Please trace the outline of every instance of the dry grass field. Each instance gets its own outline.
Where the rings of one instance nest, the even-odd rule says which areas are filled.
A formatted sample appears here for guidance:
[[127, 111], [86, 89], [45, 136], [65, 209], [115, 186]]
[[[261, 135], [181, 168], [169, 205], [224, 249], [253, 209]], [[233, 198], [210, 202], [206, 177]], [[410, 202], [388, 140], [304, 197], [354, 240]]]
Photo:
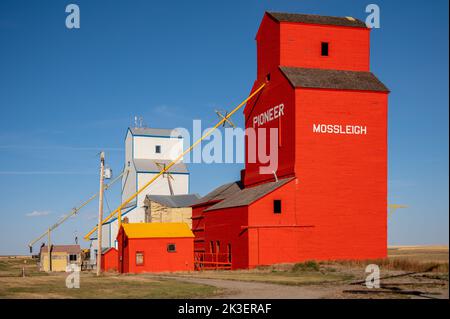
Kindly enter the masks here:
[[[80, 289], [67, 289], [65, 283], [66, 273], [47, 273], [38, 271], [36, 261], [26, 257], [11, 258], [0, 257], [0, 298], [203, 298], [207, 297], [262, 298], [435, 298], [448, 298], [448, 247], [440, 246], [389, 247], [389, 258], [380, 260], [309, 262], [294, 264], [283, 264], [248, 270], [226, 271], [209, 271], [182, 273], [123, 275], [107, 273], [98, 278], [92, 272], [81, 272]], [[381, 289], [367, 289], [363, 283], [366, 275], [365, 268], [369, 264], [377, 264], [381, 271]], [[21, 276], [24, 270], [25, 277]]]
[[[80, 279], [80, 288], [67, 289], [65, 281], [68, 273], [47, 273], [39, 271], [35, 260], [20, 258], [0, 258], [0, 298], [118, 298], [197, 298], [214, 295], [220, 292], [217, 288], [207, 285], [191, 283], [181, 283], [177, 281], [163, 278], [157, 279], [146, 278], [136, 275], [119, 275], [111, 273], [104, 274], [97, 278], [93, 272], [82, 272]], [[22, 269], [25, 269], [25, 277], [22, 276]]]

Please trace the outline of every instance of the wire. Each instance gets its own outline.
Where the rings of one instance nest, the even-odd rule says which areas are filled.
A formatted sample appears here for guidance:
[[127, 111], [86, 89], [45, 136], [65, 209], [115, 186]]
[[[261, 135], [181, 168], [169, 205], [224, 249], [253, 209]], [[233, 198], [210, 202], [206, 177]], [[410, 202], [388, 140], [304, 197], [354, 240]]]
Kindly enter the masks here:
[[104, 193], [104, 196], [105, 200], [109, 213], [111, 213], [111, 211], [107, 198], [106, 193]]

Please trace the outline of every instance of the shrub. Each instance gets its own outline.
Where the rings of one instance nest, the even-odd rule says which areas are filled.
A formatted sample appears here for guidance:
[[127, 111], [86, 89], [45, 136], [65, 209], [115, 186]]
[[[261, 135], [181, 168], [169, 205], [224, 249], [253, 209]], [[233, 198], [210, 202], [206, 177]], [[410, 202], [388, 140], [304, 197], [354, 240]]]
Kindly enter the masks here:
[[311, 271], [319, 271], [320, 269], [319, 265], [317, 262], [313, 261], [307, 261], [303, 263], [297, 263], [293, 266], [292, 271], [295, 272], [301, 272], [306, 271], [304, 272]]

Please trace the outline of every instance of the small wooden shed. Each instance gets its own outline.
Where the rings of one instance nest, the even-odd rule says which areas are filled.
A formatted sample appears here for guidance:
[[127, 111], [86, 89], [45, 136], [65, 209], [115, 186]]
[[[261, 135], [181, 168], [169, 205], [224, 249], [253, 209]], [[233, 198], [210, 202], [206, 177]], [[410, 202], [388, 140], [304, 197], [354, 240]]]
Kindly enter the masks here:
[[118, 271], [118, 251], [114, 247], [110, 247], [103, 250], [101, 260], [101, 267], [102, 271]]
[[126, 273], [159, 272], [190, 271], [194, 269], [194, 236], [187, 223], [132, 223], [128, 224], [122, 224], [117, 237], [118, 245], [118, 258], [119, 272]]
[[49, 264], [48, 251], [48, 246], [42, 245], [40, 251], [40, 271], [66, 271], [68, 265], [74, 264], [81, 267], [81, 249], [79, 245], [52, 245], [51, 247], [50, 260]]

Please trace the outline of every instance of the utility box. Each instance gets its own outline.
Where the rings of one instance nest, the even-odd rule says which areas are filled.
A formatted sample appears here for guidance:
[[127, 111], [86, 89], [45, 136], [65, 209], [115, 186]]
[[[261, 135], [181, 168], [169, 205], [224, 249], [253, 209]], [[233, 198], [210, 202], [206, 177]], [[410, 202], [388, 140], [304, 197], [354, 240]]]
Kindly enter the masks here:
[[104, 178], [107, 179], [111, 179], [113, 175], [112, 169], [108, 167], [105, 167], [104, 172]]

